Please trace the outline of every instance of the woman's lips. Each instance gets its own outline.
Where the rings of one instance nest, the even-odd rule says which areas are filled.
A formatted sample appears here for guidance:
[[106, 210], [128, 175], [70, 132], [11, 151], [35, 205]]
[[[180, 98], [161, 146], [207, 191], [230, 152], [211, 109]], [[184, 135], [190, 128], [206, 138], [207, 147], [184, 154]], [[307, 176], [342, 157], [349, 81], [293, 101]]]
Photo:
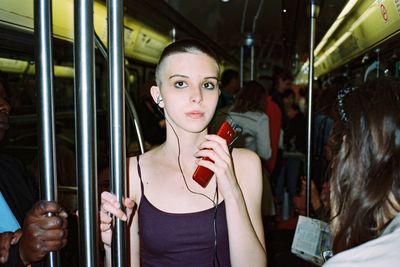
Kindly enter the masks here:
[[186, 112], [185, 115], [190, 118], [194, 119], [198, 119], [203, 117], [204, 116], [204, 112], [196, 111], [189, 111], [191, 112]]

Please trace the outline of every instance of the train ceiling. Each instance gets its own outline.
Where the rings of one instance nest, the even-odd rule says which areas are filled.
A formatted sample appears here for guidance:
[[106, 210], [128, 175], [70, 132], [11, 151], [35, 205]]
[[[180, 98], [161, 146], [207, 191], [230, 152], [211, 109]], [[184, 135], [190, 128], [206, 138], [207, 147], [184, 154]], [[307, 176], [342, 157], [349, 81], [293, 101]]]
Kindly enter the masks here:
[[[163, 48], [175, 37], [196, 37], [209, 43], [223, 59], [225, 67], [230, 65], [239, 66], [239, 52], [246, 34], [253, 31], [255, 42], [255, 66], [259, 74], [271, 74], [274, 66], [282, 66], [291, 70], [302, 83], [306, 82], [309, 35], [308, 0], [231, 0], [227, 3], [217, 0], [125, 0], [125, 17], [124, 24], [126, 57], [155, 65]], [[323, 75], [339, 67], [388, 40], [400, 37], [400, 0], [321, 0], [320, 5], [321, 9], [317, 21], [315, 75]], [[1, 57], [6, 57], [10, 54], [16, 69], [25, 69], [26, 61], [22, 65], [14, 55], [16, 50], [31, 62], [33, 53], [33, 1], [19, 0], [1, 0], [0, 5], [0, 42]], [[73, 0], [53, 0], [53, 30], [56, 44], [62, 40], [73, 41]], [[94, 13], [94, 26], [102, 41], [106, 43], [107, 36], [106, 4], [105, 0], [95, 0]], [[71, 51], [61, 44], [61, 49], [55, 51], [60, 64], [71, 66], [69, 62], [64, 60], [61, 51]], [[249, 49], [245, 49], [246, 66], [248, 71]], [[0, 59], [0, 70], [5, 64], [9, 66], [10, 60], [2, 64]], [[15, 34], [14, 30], [30, 34]]]
[[[225, 2], [218, 0], [164, 0], [171, 6], [202, 31], [229, 53], [239, 58], [240, 48], [246, 34], [256, 28], [254, 34], [256, 58], [256, 67], [267, 72], [275, 65], [287, 67], [295, 72], [308, 57], [309, 37], [309, 17], [307, 13], [309, 5], [309, 0], [232, 0]], [[347, 1], [343, 0], [321, 0], [320, 5], [320, 12], [317, 22], [316, 41], [318, 43], [336, 18]], [[260, 4], [258, 19], [254, 22]]]

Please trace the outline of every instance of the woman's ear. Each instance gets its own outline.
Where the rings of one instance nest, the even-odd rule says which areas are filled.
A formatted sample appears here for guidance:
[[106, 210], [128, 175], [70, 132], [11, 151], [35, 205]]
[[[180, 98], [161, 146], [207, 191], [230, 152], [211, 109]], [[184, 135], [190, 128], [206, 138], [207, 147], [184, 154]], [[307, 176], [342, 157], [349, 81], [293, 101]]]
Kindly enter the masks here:
[[152, 86], [150, 90], [150, 92], [154, 101], [160, 108], [164, 108], [163, 98], [162, 97], [160, 89], [158, 86]]

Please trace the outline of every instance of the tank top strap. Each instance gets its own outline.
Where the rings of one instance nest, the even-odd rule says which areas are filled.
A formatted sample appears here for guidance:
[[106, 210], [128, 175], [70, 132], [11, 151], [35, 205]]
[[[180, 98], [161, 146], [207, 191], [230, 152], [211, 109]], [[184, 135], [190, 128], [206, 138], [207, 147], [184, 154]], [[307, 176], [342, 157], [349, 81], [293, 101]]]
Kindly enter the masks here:
[[144, 187], [141, 175], [141, 170], [139, 161], [140, 155], [137, 155], [137, 167], [138, 175], [140, 180], [141, 188], [141, 193], [143, 197], [144, 194]]

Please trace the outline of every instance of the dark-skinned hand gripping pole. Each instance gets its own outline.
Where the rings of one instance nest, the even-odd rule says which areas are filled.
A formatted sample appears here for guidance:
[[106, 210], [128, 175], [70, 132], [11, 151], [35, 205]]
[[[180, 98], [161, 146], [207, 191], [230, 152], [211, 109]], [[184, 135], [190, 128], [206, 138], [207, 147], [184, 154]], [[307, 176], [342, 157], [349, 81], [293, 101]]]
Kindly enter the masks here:
[[[35, 56], [35, 70], [37, 77], [37, 87], [38, 91], [37, 98], [38, 123], [39, 135], [38, 134], [39, 154], [40, 192], [41, 199], [49, 201], [53, 201], [57, 200], [57, 187], [55, 146], [54, 123], [53, 85], [53, 72], [52, 29], [52, 7], [51, 0], [35, 0], [34, 7]], [[58, 266], [57, 256], [57, 252], [50, 252], [45, 265], [53, 267]]]

